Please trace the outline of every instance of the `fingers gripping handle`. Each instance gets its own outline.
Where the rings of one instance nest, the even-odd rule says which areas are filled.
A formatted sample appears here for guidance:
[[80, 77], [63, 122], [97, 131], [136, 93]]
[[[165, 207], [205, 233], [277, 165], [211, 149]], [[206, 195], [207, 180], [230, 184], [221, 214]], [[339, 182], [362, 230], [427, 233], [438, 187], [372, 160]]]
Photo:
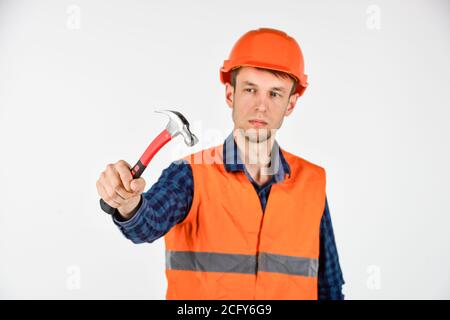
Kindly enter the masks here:
[[[159, 150], [168, 142], [172, 139], [172, 137], [166, 128], [152, 141], [140, 158], [136, 164], [132, 167], [131, 172], [133, 178], [136, 179], [140, 177], [152, 159]], [[109, 214], [113, 215], [116, 209], [110, 206], [102, 199], [100, 199], [100, 206], [103, 211]]]

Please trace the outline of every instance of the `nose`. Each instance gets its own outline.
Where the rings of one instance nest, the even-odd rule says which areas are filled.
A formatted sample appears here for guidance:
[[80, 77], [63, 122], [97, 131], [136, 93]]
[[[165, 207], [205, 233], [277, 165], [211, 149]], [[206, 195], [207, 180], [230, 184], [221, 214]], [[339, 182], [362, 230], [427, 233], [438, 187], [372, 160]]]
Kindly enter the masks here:
[[264, 112], [267, 110], [268, 104], [267, 97], [265, 97], [265, 95], [260, 92], [257, 95], [255, 103], [255, 107], [256, 111], [263, 112]]

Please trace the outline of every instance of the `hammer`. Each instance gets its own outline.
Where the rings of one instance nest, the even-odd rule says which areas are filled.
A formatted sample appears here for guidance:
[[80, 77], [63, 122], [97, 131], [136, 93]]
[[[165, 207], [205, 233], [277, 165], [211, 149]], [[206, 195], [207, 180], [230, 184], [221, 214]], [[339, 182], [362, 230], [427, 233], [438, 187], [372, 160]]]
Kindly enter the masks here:
[[[190, 124], [182, 114], [176, 111], [166, 110], [154, 111], [156, 112], [165, 114], [169, 117], [169, 121], [165, 129], [151, 142], [136, 164], [132, 167], [131, 172], [133, 178], [136, 179], [140, 177], [154, 156], [165, 144], [178, 135], [182, 135], [186, 145], [192, 147], [198, 142], [198, 138], [190, 131]], [[100, 205], [102, 210], [109, 214], [113, 215], [116, 209], [110, 206], [102, 199], [100, 199]]]

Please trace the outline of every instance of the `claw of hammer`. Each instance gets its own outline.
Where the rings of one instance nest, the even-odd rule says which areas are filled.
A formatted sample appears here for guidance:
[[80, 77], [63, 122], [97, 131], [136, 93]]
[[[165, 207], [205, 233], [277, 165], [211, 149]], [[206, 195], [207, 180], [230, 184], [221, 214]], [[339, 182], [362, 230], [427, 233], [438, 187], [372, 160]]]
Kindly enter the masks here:
[[169, 122], [166, 127], [166, 128], [172, 137], [173, 138], [180, 134], [182, 135], [187, 146], [194, 146], [198, 142], [198, 138], [190, 131], [190, 124], [182, 114], [176, 111], [168, 110], [159, 110], [154, 112], [165, 114], [169, 117]]

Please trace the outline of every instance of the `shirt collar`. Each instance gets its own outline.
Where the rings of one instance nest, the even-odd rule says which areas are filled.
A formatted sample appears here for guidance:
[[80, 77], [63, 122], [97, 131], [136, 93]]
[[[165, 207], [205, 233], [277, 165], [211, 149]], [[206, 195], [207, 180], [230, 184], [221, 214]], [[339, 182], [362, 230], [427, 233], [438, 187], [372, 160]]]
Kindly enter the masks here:
[[[241, 159], [240, 153], [236, 143], [232, 132], [225, 140], [223, 146], [223, 152], [224, 166], [227, 172], [234, 172], [243, 171], [247, 176], [247, 172], [245, 166]], [[286, 172], [290, 177], [291, 172], [290, 167], [283, 154], [276, 140], [275, 140], [272, 148], [271, 155], [271, 165], [274, 168], [268, 168], [274, 170], [274, 178], [276, 182], [280, 182], [284, 181], [285, 176]]]

